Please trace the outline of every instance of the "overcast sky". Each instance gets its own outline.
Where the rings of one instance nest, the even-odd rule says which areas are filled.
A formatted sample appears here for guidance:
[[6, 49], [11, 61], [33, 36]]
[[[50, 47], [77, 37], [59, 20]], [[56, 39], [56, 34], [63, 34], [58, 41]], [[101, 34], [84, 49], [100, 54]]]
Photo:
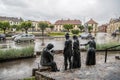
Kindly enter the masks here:
[[26, 20], [37, 20], [35, 21], [42, 20], [47, 20], [53, 23], [57, 20], [62, 19], [80, 19], [82, 22], [83, 23], [87, 21], [91, 18], [92, 18], [100, 24], [104, 23], [108, 23], [111, 18], [118, 18], [120, 15], [120, 0], [0, 0], [0, 16], [18, 17], [21, 17]]

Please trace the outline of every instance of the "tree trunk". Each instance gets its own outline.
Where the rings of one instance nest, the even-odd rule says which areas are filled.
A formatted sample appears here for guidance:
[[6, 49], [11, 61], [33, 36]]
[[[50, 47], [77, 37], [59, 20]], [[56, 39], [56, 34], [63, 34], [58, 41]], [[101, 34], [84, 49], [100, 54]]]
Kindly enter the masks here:
[[44, 30], [42, 30], [42, 37], [44, 37]]
[[28, 33], [26, 28], [25, 31], [26, 35]]
[[6, 30], [4, 28], [4, 34], [6, 34]]

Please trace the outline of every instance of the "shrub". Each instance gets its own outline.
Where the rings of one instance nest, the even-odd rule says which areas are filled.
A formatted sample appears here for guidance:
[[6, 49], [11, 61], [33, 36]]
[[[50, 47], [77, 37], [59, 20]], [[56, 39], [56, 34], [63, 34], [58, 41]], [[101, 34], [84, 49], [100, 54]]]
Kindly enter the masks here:
[[33, 56], [34, 52], [34, 47], [30, 46], [31, 47], [28, 47], [20, 49], [14, 49], [4, 50], [0, 50], [0, 60], [9, 59], [19, 58], [24, 57], [28, 57]]
[[72, 32], [71, 30], [72, 34], [79, 34], [80, 31], [78, 30], [72, 30]]
[[[107, 48], [118, 45], [118, 43], [117, 42], [113, 42], [111, 43], [99, 44], [95, 45], [97, 46], [97, 50], [105, 50]], [[120, 47], [115, 47], [117, 48], [112, 48], [113, 50], [118, 49], [120, 49]]]
[[61, 35], [65, 35], [65, 32], [53, 32], [49, 33], [50, 36], [54, 36]]

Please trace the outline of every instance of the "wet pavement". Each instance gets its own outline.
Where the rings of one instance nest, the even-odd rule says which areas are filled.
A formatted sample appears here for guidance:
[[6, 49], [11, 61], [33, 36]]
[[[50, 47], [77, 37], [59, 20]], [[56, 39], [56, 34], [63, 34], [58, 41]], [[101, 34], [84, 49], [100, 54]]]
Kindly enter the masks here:
[[97, 53], [96, 60], [96, 65], [94, 66], [86, 66], [85, 63], [86, 57], [86, 53], [84, 52], [81, 53], [82, 65], [80, 69], [75, 69], [64, 71], [63, 60], [63, 56], [59, 55], [59, 57], [55, 56], [57, 57], [56, 61], [59, 69], [60, 69], [60, 72], [40, 72], [44, 75], [48, 77], [52, 78], [56, 80], [120, 80], [120, 60], [116, 60], [115, 57], [115, 55], [120, 56], [120, 55], [119, 51], [117, 54], [109, 54], [108, 57], [107, 63], [104, 63], [104, 57], [103, 53], [99, 52], [101, 53]]
[[[82, 65], [80, 69], [73, 69], [72, 72], [68, 70], [69, 71], [64, 71], [63, 59], [63, 55], [61, 54], [56, 54], [55, 56], [55, 60], [57, 64], [59, 69], [60, 69], [60, 72], [54, 73], [55, 72], [51, 73], [42, 73], [44, 74], [52, 77], [58, 80], [80, 80], [78, 79], [87, 80], [120, 80], [120, 60], [116, 60], [115, 57], [116, 56], [120, 56], [120, 52], [117, 52], [113, 54], [110, 52], [108, 52], [108, 58], [107, 63], [104, 63], [104, 52], [97, 52], [96, 59], [97, 59], [96, 61], [96, 65], [94, 66], [89, 67], [85, 65], [86, 56], [86, 52], [81, 52], [81, 59]], [[32, 75], [32, 68], [37, 68], [37, 64], [38, 64], [40, 60], [40, 56], [36, 57], [38, 58], [27, 59], [12, 61], [10, 62], [0, 63], [0, 80], [16, 80], [24, 78], [29, 77]]]
[[[114, 54], [109, 54], [110, 53], [109, 51], [108, 53], [108, 58], [107, 63], [104, 63], [104, 53], [106, 52], [102, 52], [98, 53], [97, 51], [97, 62], [96, 66], [90, 67], [85, 66], [86, 52], [81, 52], [82, 60], [82, 65], [81, 69], [76, 69], [71, 72], [74, 73], [74, 76], [72, 79], [75, 80], [79, 80], [80, 78], [82, 79], [86, 79], [90, 78], [92, 80], [102, 80], [100, 79], [107, 80], [113, 80], [114, 77], [116, 78], [114, 80], [119, 80], [120, 72], [120, 60], [116, 60], [115, 57], [115, 55], [118, 56], [120, 56], [120, 54], [119, 52], [110, 52]], [[13, 61], [10, 62], [0, 63], [0, 80], [15, 80], [31, 76], [32, 74], [32, 68], [37, 68], [37, 64], [38, 64], [40, 60], [40, 56], [39, 56], [36, 58], [25, 59]], [[35, 53], [36, 51], [40, 51], [49, 43], [53, 43], [55, 46], [54, 50], [63, 50], [64, 46], [64, 43], [65, 39], [63, 38], [55, 38], [53, 39], [46, 39], [43, 41], [42, 39], [36, 39], [34, 43], [25, 42], [25, 43], [16, 44], [14, 41], [8, 40], [4, 43], [2, 42], [0, 42], [0, 45], [6, 44], [10, 47], [8, 48], [21, 48], [32, 45], [35, 46]], [[103, 44], [107, 42], [116, 42], [120, 43], [119, 37], [113, 38], [108, 34], [99, 33], [96, 37], [96, 42], [100, 44]], [[56, 56], [55, 54], [55, 59], [61, 72], [60, 72], [57, 74], [56, 75], [60, 74], [62, 76], [67, 73], [67, 74], [70, 73], [67, 78], [71, 78], [70, 75], [73, 75], [70, 71], [63, 72], [63, 58], [62, 54], [57, 54]], [[81, 44], [88, 42], [87, 41], [89, 40], [83, 40], [79, 38]], [[44, 42], [45, 44], [44, 46], [40, 45]], [[51, 77], [53, 74], [52, 72]], [[112, 74], [113, 76], [111, 76]], [[114, 74], [116, 75], [113, 75]], [[74, 78], [76, 79], [73, 79]]]

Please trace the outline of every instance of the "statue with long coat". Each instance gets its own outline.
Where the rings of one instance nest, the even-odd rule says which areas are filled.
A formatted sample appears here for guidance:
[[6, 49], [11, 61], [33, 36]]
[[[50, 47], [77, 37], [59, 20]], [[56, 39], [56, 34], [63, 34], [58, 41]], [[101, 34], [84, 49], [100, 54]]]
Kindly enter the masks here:
[[81, 66], [81, 58], [79, 45], [79, 41], [77, 36], [75, 34], [73, 37], [74, 42], [73, 40], [73, 58], [72, 65], [73, 63], [72, 68], [80, 68]]
[[70, 37], [68, 33], [65, 35], [66, 41], [65, 42], [65, 46], [63, 51], [64, 61], [65, 70], [67, 70], [68, 65], [69, 63], [69, 69], [73, 68], [72, 67], [72, 63], [71, 59], [72, 55], [72, 40], [69, 39]]
[[96, 63], [96, 53], [95, 55], [96, 51], [96, 41], [95, 43], [94, 38], [90, 38], [92, 39], [86, 44], [84, 45], [89, 45], [88, 51], [87, 54], [86, 65], [95, 65]]

